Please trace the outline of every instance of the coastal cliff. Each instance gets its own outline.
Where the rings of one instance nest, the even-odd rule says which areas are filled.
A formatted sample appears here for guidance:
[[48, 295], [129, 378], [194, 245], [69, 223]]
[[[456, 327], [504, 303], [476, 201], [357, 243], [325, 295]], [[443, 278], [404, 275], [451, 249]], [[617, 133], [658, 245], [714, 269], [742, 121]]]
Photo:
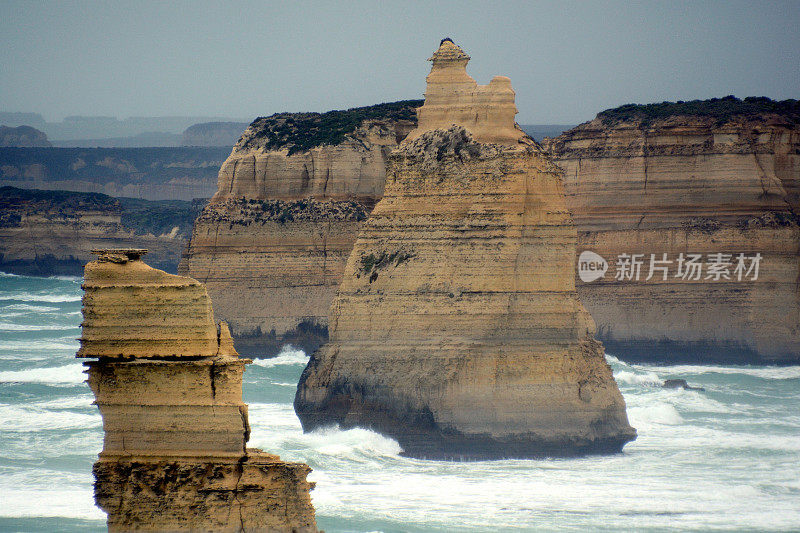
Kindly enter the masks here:
[[162, 200], [176, 200], [191, 201], [197, 198], [208, 198], [214, 194], [217, 174], [220, 166], [230, 152], [229, 148], [217, 147], [89, 148], [46, 148], [42, 147], [12, 148], [0, 147], [0, 186], [9, 186], [26, 189], [57, 190], [100, 193], [116, 197], [126, 197], [157, 201]]
[[0, 125], [0, 147], [52, 147], [51, 143], [49, 142], [45, 133], [32, 127], [24, 125], [13, 127], [4, 126]]
[[180, 265], [180, 272], [205, 282], [214, 301], [217, 317], [228, 321], [242, 353], [276, 353], [285, 342], [312, 351], [327, 338], [327, 312], [339, 283], [359, 228], [383, 193], [388, 155], [415, 125], [414, 110], [420, 101], [405, 101], [327, 113], [283, 113], [256, 119], [245, 132], [220, 170], [217, 193], [195, 222], [191, 240]]
[[225, 323], [214, 324], [211, 302], [203, 285], [190, 278], [172, 275], [149, 267], [139, 259], [145, 250], [99, 250], [99, 259], [88, 264], [85, 270], [81, 345], [77, 357], [86, 359], [88, 381], [103, 420], [104, 446], [94, 467], [96, 504], [108, 514], [108, 531], [221, 531], [317, 532], [309, 491], [314, 486], [305, 480], [310, 470], [305, 464], [283, 462], [277, 456], [246, 447], [250, 432], [247, 407], [242, 400], [242, 375], [248, 360], [238, 356]]
[[[594, 324], [578, 300], [574, 283], [575, 228], [566, 206], [558, 169], [532, 140], [514, 124], [514, 93], [508, 78], [497, 77], [487, 86], [479, 86], [464, 71], [469, 57], [447, 38], [434, 55], [425, 104], [420, 110], [420, 126], [391, 154], [385, 192], [362, 228], [346, 264], [342, 283], [330, 309], [330, 341], [312, 355], [298, 386], [294, 407], [306, 431], [335, 422], [344, 427], [369, 427], [397, 438], [406, 455], [429, 458], [468, 459], [550, 456], [616, 452], [636, 436], [627, 419], [625, 404], [603, 355], [602, 345], [593, 339]], [[470, 126], [452, 125], [453, 116]]]
[[99, 248], [139, 246], [146, 245], [151, 252], [153, 265], [175, 273], [183, 249], [188, 239], [193, 219], [201, 207], [189, 202], [174, 201], [152, 202], [127, 198], [119, 199], [96, 193], [81, 193], [65, 191], [45, 191], [0, 187], [0, 271], [19, 274], [47, 276], [58, 275], [81, 276], [85, 264], [92, 259], [91, 250]]
[[[578, 252], [591, 251], [608, 261], [608, 271], [601, 278], [587, 282], [576, 278], [579, 295], [598, 325], [598, 335], [610, 352], [628, 360], [658, 360], [673, 362], [797, 363], [800, 359], [800, 218], [800, 103], [793, 101], [776, 102], [763, 98], [726, 98], [701, 101], [625, 106], [600, 113], [596, 118], [545, 143], [563, 170], [567, 202], [580, 232]], [[686, 269], [692, 257], [695, 271]]]

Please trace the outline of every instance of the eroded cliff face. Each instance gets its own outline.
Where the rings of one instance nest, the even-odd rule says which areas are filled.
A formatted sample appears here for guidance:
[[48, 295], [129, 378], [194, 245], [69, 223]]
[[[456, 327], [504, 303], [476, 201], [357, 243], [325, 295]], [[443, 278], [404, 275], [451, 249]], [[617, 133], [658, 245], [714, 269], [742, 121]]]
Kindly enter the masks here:
[[[671, 362], [734, 362], [795, 363], [800, 360], [800, 234], [798, 227], [800, 172], [800, 127], [798, 121], [779, 113], [765, 113], [725, 117], [677, 115], [650, 120], [639, 118], [615, 121], [602, 115], [546, 143], [564, 172], [567, 201], [579, 230], [579, 253], [590, 249], [609, 262], [606, 275], [588, 283], [577, 278], [578, 293], [598, 325], [598, 335], [610, 352], [629, 360], [661, 360]], [[687, 275], [687, 262], [694, 255], [701, 266]], [[639, 274], [630, 272], [635, 261], [641, 261]], [[656, 269], [651, 277], [651, 255]]]
[[59, 190], [106, 194], [110, 196], [137, 198], [154, 201], [163, 200], [175, 200], [190, 201], [197, 198], [208, 198], [215, 192], [215, 177], [228, 152], [226, 148], [216, 147], [91, 148], [0, 148], [0, 186], [12, 186], [26, 189]]
[[[100, 194], [16, 189], [12, 187], [0, 187], [0, 271], [27, 275], [81, 275], [86, 264], [92, 259], [91, 250], [101, 248], [122, 248], [132, 246], [147, 246], [151, 254], [151, 263], [164, 270], [176, 271], [182, 249], [186, 246], [189, 230], [182, 227], [179, 216], [168, 217], [164, 226], [144, 220], [150, 216], [156, 217], [172, 207], [139, 200], [142, 205], [133, 207], [126, 204], [135, 200], [126, 199], [122, 201]], [[182, 208], [190, 220], [192, 212], [187, 202]], [[146, 224], [135, 224], [143, 220]]]
[[[495, 143], [477, 143], [472, 133], [459, 125], [442, 130], [438, 120], [411, 134], [392, 155], [384, 195], [361, 230], [346, 265], [342, 283], [330, 310], [330, 341], [313, 354], [298, 387], [294, 406], [305, 430], [332, 423], [373, 428], [397, 438], [407, 455], [432, 458], [491, 458], [614, 452], [636, 436], [626, 419], [625, 404], [603, 355], [602, 345], [593, 339], [594, 324], [577, 298], [574, 283], [575, 228], [566, 207], [558, 171], [534, 142], [522, 133]], [[501, 122], [501, 131], [517, 131], [505, 101], [476, 101], [455, 82], [451, 94], [437, 85], [435, 102], [449, 101], [456, 110], [472, 108], [471, 116], [486, 116], [489, 124]], [[447, 39], [433, 58], [430, 80], [439, 80], [438, 70], [464, 69], [463, 52]], [[433, 108], [445, 116], [447, 108]]]
[[215, 325], [210, 300], [203, 285], [190, 278], [171, 275], [147, 266], [139, 258], [143, 250], [103, 250], [98, 260], [88, 264], [85, 271], [81, 346], [77, 357], [92, 359], [86, 363], [88, 380], [103, 420], [104, 448], [94, 466], [96, 504], [108, 514], [109, 531], [234, 531], [317, 532], [309, 492], [313, 486], [305, 480], [310, 470], [305, 464], [283, 462], [277, 456], [246, 447], [250, 431], [247, 408], [242, 399], [242, 374], [249, 360], [238, 358], [226, 324]]
[[217, 317], [228, 321], [242, 353], [274, 354], [287, 342], [312, 351], [327, 338], [327, 313], [359, 228], [383, 192], [388, 154], [412, 130], [415, 100], [323, 114], [281, 114], [255, 120], [246, 131], [220, 170], [218, 191], [196, 222], [179, 271], [205, 282], [214, 301]]

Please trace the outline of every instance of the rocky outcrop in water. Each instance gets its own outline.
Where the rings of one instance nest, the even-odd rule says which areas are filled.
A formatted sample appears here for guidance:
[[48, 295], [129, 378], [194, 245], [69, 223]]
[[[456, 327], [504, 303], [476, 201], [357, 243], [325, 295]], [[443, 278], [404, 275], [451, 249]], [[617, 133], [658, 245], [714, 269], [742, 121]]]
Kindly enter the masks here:
[[579, 295], [598, 325], [598, 335], [610, 352], [628, 360], [649, 360], [701, 362], [797, 363], [800, 359], [800, 195], [800, 104], [795, 101], [775, 102], [764, 98], [726, 99], [622, 107], [599, 114], [597, 118], [548, 141], [547, 146], [563, 170], [567, 200], [579, 230], [579, 252], [592, 251], [608, 262], [608, 270], [601, 278], [587, 282], [577, 279]]
[[242, 399], [242, 374], [249, 360], [238, 358], [226, 324], [214, 324], [211, 302], [203, 285], [190, 278], [171, 275], [148, 266], [139, 259], [144, 250], [99, 250], [99, 260], [89, 263], [85, 270], [81, 346], [76, 357], [86, 358], [88, 381], [103, 420], [104, 445], [94, 469], [96, 504], [108, 514], [109, 531], [226, 531], [317, 532], [309, 492], [313, 486], [305, 480], [310, 470], [305, 464], [283, 462], [277, 456], [246, 447], [250, 431], [247, 408]]
[[[425, 105], [420, 109], [420, 125], [391, 156], [384, 195], [361, 230], [346, 265], [342, 282], [330, 311], [330, 342], [313, 354], [298, 387], [294, 406], [305, 430], [333, 423], [372, 428], [397, 438], [407, 455], [432, 458], [487, 458], [568, 455], [619, 451], [636, 433], [628, 424], [624, 403], [598, 341], [593, 340], [594, 324], [576, 296], [574, 281], [576, 231], [566, 207], [558, 170], [534, 142], [514, 125], [514, 93], [506, 78], [480, 87], [464, 72], [468, 56], [446, 39], [434, 56]], [[475, 130], [450, 123], [454, 116]]]
[[326, 113], [284, 113], [256, 119], [245, 132], [220, 170], [217, 194], [196, 221], [191, 240], [181, 264], [180, 272], [205, 282], [214, 301], [217, 317], [228, 321], [242, 353], [275, 353], [288, 342], [312, 351], [327, 338], [327, 312], [334, 295], [359, 228], [383, 192], [388, 154], [413, 128], [414, 107], [422, 102], [407, 101]]

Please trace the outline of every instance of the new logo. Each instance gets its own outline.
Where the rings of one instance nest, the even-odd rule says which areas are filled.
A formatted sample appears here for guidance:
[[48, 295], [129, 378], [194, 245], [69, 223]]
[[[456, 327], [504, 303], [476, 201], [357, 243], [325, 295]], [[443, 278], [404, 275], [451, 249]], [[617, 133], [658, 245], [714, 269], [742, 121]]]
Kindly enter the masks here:
[[596, 253], [588, 250], [582, 252], [578, 259], [578, 273], [581, 280], [587, 283], [602, 278], [608, 269], [608, 263], [603, 257]]

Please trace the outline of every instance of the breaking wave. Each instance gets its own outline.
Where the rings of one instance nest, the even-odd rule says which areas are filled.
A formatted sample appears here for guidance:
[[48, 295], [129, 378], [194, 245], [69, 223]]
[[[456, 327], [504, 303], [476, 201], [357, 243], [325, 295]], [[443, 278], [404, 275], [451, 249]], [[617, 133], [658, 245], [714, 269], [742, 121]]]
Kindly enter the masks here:
[[76, 363], [58, 367], [50, 367], [11, 371], [4, 371], [0, 372], [0, 382], [27, 383], [62, 384], [77, 384], [85, 381], [86, 377], [83, 372], [84, 368], [81, 363]]
[[303, 350], [288, 345], [283, 347], [281, 351], [274, 357], [270, 358], [261, 358], [253, 360], [253, 364], [266, 368], [270, 368], [281, 365], [307, 365], [309, 358]]
[[700, 365], [696, 366], [688, 365], [665, 366], [637, 365], [642, 369], [670, 374], [670, 375], [679, 374], [697, 375], [708, 374], [742, 375], [772, 380], [781, 380], [800, 379], [800, 366], [764, 367], [740, 366], [712, 366]]
[[638, 373], [631, 371], [622, 370], [614, 372], [614, 377], [617, 382], [633, 385], [662, 385], [663, 380], [653, 373]]

